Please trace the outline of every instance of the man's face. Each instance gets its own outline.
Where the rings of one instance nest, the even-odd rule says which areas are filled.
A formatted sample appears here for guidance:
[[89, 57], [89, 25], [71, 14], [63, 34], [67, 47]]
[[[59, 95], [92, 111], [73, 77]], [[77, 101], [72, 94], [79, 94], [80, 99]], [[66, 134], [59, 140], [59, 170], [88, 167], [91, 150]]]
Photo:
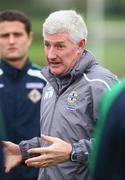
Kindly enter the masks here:
[[32, 38], [31, 34], [27, 34], [24, 24], [18, 21], [3, 21], [5, 22], [0, 22], [0, 56], [8, 61], [13, 61], [25, 59], [27, 57], [28, 49], [29, 45], [31, 44]]
[[45, 52], [45, 54], [49, 68], [51, 72], [52, 73], [57, 76], [63, 75], [64, 74], [73, 68], [77, 61], [78, 63], [80, 56], [80, 55], [79, 51], [81, 47], [79, 47], [79, 44], [74, 44], [71, 40], [70, 35], [67, 33], [57, 33], [52, 35], [50, 34], [46, 34], [44, 38]]

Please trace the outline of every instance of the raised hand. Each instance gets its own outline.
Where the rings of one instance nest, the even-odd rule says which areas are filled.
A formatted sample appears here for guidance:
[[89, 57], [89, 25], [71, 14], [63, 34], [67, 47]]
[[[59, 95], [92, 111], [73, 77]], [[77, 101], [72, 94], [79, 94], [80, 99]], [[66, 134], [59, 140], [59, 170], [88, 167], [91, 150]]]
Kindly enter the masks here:
[[25, 162], [27, 165], [28, 166], [39, 168], [51, 166], [67, 161], [69, 158], [70, 153], [72, 148], [70, 144], [58, 138], [49, 136], [42, 135], [42, 139], [49, 142], [51, 145], [47, 147], [31, 148], [33, 149], [28, 150], [29, 155], [30, 154], [34, 153], [41, 154], [40, 156], [34, 157], [26, 160]]
[[5, 162], [5, 171], [6, 173], [10, 171], [13, 167], [17, 166], [22, 160], [22, 157], [19, 146], [18, 145], [8, 141], [3, 141], [4, 148]]

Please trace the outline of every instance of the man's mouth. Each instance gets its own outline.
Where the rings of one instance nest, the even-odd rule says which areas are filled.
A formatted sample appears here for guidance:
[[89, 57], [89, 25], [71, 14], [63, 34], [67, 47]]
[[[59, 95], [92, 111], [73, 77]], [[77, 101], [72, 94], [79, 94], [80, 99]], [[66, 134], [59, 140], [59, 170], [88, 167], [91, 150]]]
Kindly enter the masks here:
[[14, 52], [18, 49], [14, 47], [13, 47], [6, 49], [10, 52]]
[[48, 63], [51, 65], [59, 65], [61, 63], [59, 62], [54, 62], [52, 61]]

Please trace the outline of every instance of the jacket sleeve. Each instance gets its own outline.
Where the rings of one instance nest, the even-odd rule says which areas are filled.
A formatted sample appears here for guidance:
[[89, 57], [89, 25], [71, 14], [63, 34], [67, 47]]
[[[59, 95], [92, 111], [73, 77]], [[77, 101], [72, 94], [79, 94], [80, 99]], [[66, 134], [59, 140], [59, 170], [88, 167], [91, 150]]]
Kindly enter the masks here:
[[21, 141], [19, 144], [20, 149], [23, 159], [23, 160], [33, 157], [38, 155], [36, 154], [29, 155], [27, 152], [29, 149], [33, 148], [40, 147], [40, 143], [41, 139], [40, 137], [35, 137], [29, 140]]
[[120, 82], [116, 76], [114, 77], [115, 76], [105, 79], [107, 78], [105, 78], [99, 81], [96, 81], [91, 84], [92, 99], [93, 107], [93, 118], [96, 124], [97, 119], [98, 121], [99, 109], [101, 100], [104, 93], [112, 90], [112, 85], [116, 83], [119, 84], [117, 83], [121, 83]]
[[90, 149], [92, 141], [91, 143], [91, 139], [90, 141], [86, 139], [82, 139], [77, 143], [73, 143], [72, 146], [72, 153], [71, 151], [70, 159], [71, 161], [75, 161], [83, 164], [88, 160], [89, 153], [88, 153]]
[[[110, 86], [106, 86], [106, 84], [101, 82], [95, 82], [91, 83], [91, 93], [90, 91], [91, 95], [91, 99], [93, 106], [92, 105], [93, 110], [92, 108], [93, 116], [93, 121], [92, 119], [93, 124], [92, 127], [93, 125], [92, 133], [94, 128], [94, 127], [98, 118], [99, 107], [101, 99], [102, 96], [105, 91], [111, 91], [111, 87]], [[82, 139], [78, 141], [80, 142], [74, 143], [72, 145], [72, 149], [73, 149], [71, 153], [71, 157], [73, 152], [74, 154], [75, 152], [76, 160], [77, 162], [82, 163], [84, 164], [88, 159], [90, 150], [92, 145], [92, 142], [95, 140], [92, 138], [92, 134], [90, 134], [90, 139]]]

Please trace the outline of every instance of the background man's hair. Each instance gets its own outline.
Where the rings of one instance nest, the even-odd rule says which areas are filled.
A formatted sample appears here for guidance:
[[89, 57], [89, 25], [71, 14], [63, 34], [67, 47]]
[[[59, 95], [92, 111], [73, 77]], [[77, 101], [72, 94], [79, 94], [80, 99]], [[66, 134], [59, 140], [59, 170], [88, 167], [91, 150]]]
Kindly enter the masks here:
[[8, 21], [12, 22], [13, 21], [18, 21], [24, 24], [26, 32], [29, 34], [31, 31], [31, 23], [29, 19], [23, 12], [16, 10], [6, 10], [4, 11], [0, 11], [0, 22]]

